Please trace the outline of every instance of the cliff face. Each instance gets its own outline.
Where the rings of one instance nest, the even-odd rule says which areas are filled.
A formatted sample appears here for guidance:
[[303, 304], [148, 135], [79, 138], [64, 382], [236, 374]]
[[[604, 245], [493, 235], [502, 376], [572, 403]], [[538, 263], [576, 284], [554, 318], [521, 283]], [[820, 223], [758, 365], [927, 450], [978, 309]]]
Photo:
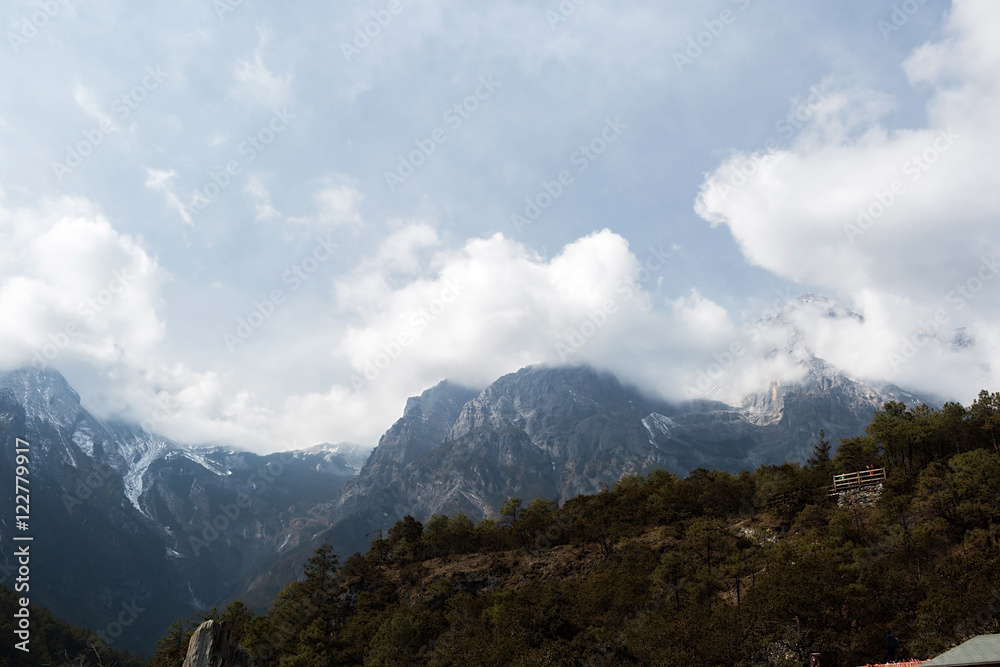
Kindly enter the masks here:
[[201, 624], [195, 631], [190, 640], [187, 653], [182, 667], [254, 667], [254, 663], [243, 648], [238, 645], [232, 638], [226, 623], [210, 620]]
[[706, 400], [675, 405], [649, 398], [619, 382], [614, 376], [585, 367], [567, 368], [532, 367], [504, 376], [478, 394], [444, 382], [409, 401], [402, 417], [387, 431], [357, 479], [347, 484], [336, 513], [338, 522], [352, 518], [370, 526], [386, 528], [407, 513], [423, 520], [436, 513], [453, 515], [459, 511], [475, 519], [492, 515], [506, 497], [568, 499], [583, 493], [593, 493], [629, 474], [665, 468], [683, 476], [696, 467], [736, 470], [806, 459], [822, 428], [833, 443], [861, 434], [875, 412], [887, 399], [915, 403], [917, 398], [895, 388], [878, 388], [849, 378], [816, 357], [808, 359], [802, 382], [784, 385], [776, 383], [744, 398], [738, 407]]

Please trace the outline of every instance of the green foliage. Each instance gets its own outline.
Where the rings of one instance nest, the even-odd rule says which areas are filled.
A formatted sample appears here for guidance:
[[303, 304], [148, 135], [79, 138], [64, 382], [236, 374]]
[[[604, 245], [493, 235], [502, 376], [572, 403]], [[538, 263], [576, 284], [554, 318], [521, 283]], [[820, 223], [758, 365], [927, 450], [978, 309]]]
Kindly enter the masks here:
[[0, 583], [0, 634], [3, 638], [3, 645], [0, 651], [0, 667], [35, 667], [41, 665], [115, 665], [119, 667], [140, 667], [146, 664], [144, 660], [106, 646], [92, 632], [72, 626], [54, 617], [45, 609], [29, 604], [30, 641], [28, 654], [13, 647], [20, 640], [14, 633], [18, 626], [14, 614], [21, 609], [19, 602], [20, 595]]
[[869, 467], [883, 467], [884, 462], [878, 446], [871, 436], [859, 436], [847, 440], [843, 440], [833, 460], [834, 474], [840, 474], [863, 470]]
[[998, 447], [998, 435], [1000, 435], [1000, 393], [996, 392], [992, 393], [982, 390], [978, 398], [969, 409], [968, 414], [971, 425], [989, 438], [995, 452], [1000, 456], [1000, 447]]
[[[640, 664], [731, 666], [806, 664], [810, 652], [821, 651], [837, 664], [867, 664], [880, 658], [887, 628], [901, 639], [903, 656], [925, 658], [975, 634], [1000, 631], [1000, 459], [995, 438], [1000, 427], [1000, 395], [983, 393], [969, 409], [949, 403], [940, 410], [889, 403], [876, 414], [865, 435], [842, 442], [834, 457], [822, 431], [806, 465], [792, 463], [733, 474], [699, 469], [682, 479], [664, 471], [622, 478], [613, 488], [566, 502], [560, 509], [552, 500], [508, 498], [495, 518], [474, 523], [465, 515], [429, 517], [425, 526], [408, 515], [340, 568], [330, 545], [321, 547], [305, 566], [301, 579], [286, 586], [265, 615], [255, 617], [236, 602], [222, 614], [261, 667], [296, 667], [353, 664], [373, 665]], [[826, 496], [831, 474], [865, 469], [886, 466], [890, 472], [880, 499], [874, 505], [839, 507]], [[191, 623], [179, 623], [160, 644], [165, 656], [182, 642]]]
[[522, 500], [519, 498], [513, 497], [515, 498], [509, 498], [499, 507], [499, 514], [502, 520], [512, 523], [516, 520], [517, 516], [522, 504]]
[[423, 527], [421, 523], [416, 521], [411, 515], [407, 515], [389, 530], [388, 537], [390, 544], [394, 546], [400, 541], [404, 540], [414, 544], [418, 542], [423, 532]]
[[810, 467], [826, 470], [831, 462], [831, 443], [826, 437], [824, 430], [820, 429], [818, 436], [818, 440], [814, 447], [812, 455], [808, 458], [807, 463]]
[[157, 646], [157, 651], [150, 663], [150, 667], [175, 667], [183, 662], [186, 656], [188, 643], [197, 623], [184, 619], [180, 619], [171, 624], [166, 635], [159, 640]]

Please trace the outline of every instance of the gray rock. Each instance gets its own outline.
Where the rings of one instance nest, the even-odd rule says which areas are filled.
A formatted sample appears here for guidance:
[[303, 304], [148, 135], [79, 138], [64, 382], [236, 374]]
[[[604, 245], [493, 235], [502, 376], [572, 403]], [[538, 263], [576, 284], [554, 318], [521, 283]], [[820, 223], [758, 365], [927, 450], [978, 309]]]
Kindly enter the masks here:
[[254, 667], [254, 663], [243, 648], [238, 645], [231, 637], [227, 623], [210, 620], [201, 624], [195, 631], [190, 640], [187, 653], [182, 667]]
[[433, 514], [465, 514], [474, 520], [493, 515], [504, 498], [518, 496], [527, 502], [536, 497], [554, 499], [561, 503], [580, 494], [591, 494], [614, 484], [624, 475], [667, 469], [682, 476], [699, 467], [735, 471], [791, 461], [805, 462], [822, 428], [836, 449], [840, 439], [861, 435], [875, 412], [887, 399], [916, 404], [920, 400], [902, 390], [851, 379], [823, 360], [802, 350], [804, 377], [798, 384], [774, 384], [744, 398], [739, 406], [704, 399], [675, 404], [647, 397], [634, 388], [622, 385], [613, 375], [587, 367], [529, 367], [502, 377], [479, 393], [445, 382], [409, 400], [401, 418], [388, 430], [357, 477], [346, 485], [336, 512], [336, 522], [354, 521], [356, 526], [386, 529], [407, 513], [424, 522]]

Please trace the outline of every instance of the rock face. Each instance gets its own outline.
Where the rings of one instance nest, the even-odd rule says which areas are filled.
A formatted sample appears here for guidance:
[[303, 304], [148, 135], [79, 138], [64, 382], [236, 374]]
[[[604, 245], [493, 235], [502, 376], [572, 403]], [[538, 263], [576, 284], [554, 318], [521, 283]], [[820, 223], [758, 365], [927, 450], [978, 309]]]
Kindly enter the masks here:
[[192, 635], [182, 667], [254, 667], [254, 664], [244, 649], [233, 641], [226, 623], [210, 620], [201, 624]]
[[[115, 646], [146, 653], [173, 618], [192, 612], [181, 591], [172, 585], [173, 572], [156, 528], [128, 499], [127, 475], [120, 466], [125, 436], [106, 427], [80, 406], [79, 397], [58, 373], [27, 369], [0, 375], [0, 480], [14, 480], [16, 438], [30, 442], [31, 534], [37, 543], [48, 545], [32, 559], [31, 599], [68, 622], [105, 634], [125, 608], [137, 610], [128, 630], [115, 639]], [[6, 538], [0, 541], [0, 581], [13, 589], [17, 562], [13, 544]], [[14, 484], [0, 482], [0, 526], [14, 526]]]
[[883, 490], [883, 484], [880, 483], [874, 486], [841, 491], [838, 495], [837, 503], [840, 507], [856, 505], [872, 505], [877, 502], [881, 495]]
[[665, 468], [683, 476], [698, 467], [735, 471], [808, 458], [821, 428], [832, 442], [862, 434], [875, 411], [888, 399], [919, 404], [919, 399], [894, 387], [876, 387], [847, 377], [822, 360], [811, 356], [799, 383], [772, 386], [745, 397], [737, 407], [706, 400], [672, 404], [650, 398], [620, 383], [614, 376], [586, 367], [532, 367], [504, 376], [479, 393], [444, 382], [409, 400], [403, 415], [385, 434], [357, 478], [346, 484], [336, 514], [335, 539], [342, 539], [348, 525], [385, 529], [408, 513], [423, 521], [433, 514], [463, 513], [475, 520], [492, 515], [505, 497], [550, 498], [559, 502], [612, 485], [624, 475]]
[[530, 367], [501, 378], [480, 393], [445, 382], [408, 401], [402, 417], [385, 434], [358, 477], [346, 485], [338, 510], [338, 518], [363, 517], [366, 524], [382, 527], [409, 513], [422, 520], [436, 513], [453, 515], [459, 511], [475, 519], [490, 515], [507, 496], [545, 497], [563, 500], [615, 483], [623, 474], [645, 472], [658, 467], [670, 467], [672, 457], [654, 441], [644, 420], [662, 426], [677, 409], [648, 399], [621, 385], [614, 376], [585, 367], [563, 368]]

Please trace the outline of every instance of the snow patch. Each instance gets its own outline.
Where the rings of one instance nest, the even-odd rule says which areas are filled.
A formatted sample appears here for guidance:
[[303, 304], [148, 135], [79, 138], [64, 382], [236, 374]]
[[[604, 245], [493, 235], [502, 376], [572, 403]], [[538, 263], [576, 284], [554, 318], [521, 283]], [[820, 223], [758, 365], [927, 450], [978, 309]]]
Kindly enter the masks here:
[[69, 448], [62, 448], [62, 462], [75, 468], [78, 467], [74, 456], [72, 452]]
[[658, 449], [659, 447], [655, 441], [657, 432], [669, 438], [671, 434], [671, 429], [677, 425], [672, 419], [658, 413], [652, 413], [642, 420], [642, 424], [647, 430], [650, 436], [649, 442]]
[[208, 458], [203, 456], [192, 450], [183, 450], [180, 454], [193, 462], [197, 463], [218, 476], [223, 477], [231, 475], [231, 471], [224, 466]]
[[72, 438], [72, 442], [91, 458], [93, 458], [94, 444], [92, 435], [89, 431], [81, 429], [73, 433]]
[[144, 491], [144, 476], [150, 465], [160, 457], [164, 450], [169, 449], [170, 445], [166, 441], [142, 431], [140, 436], [132, 438], [131, 442], [119, 440], [119, 450], [126, 462], [126, 470], [123, 476], [123, 480], [126, 496], [134, 507], [147, 517], [152, 518], [150, 514], [141, 507], [139, 500]]

